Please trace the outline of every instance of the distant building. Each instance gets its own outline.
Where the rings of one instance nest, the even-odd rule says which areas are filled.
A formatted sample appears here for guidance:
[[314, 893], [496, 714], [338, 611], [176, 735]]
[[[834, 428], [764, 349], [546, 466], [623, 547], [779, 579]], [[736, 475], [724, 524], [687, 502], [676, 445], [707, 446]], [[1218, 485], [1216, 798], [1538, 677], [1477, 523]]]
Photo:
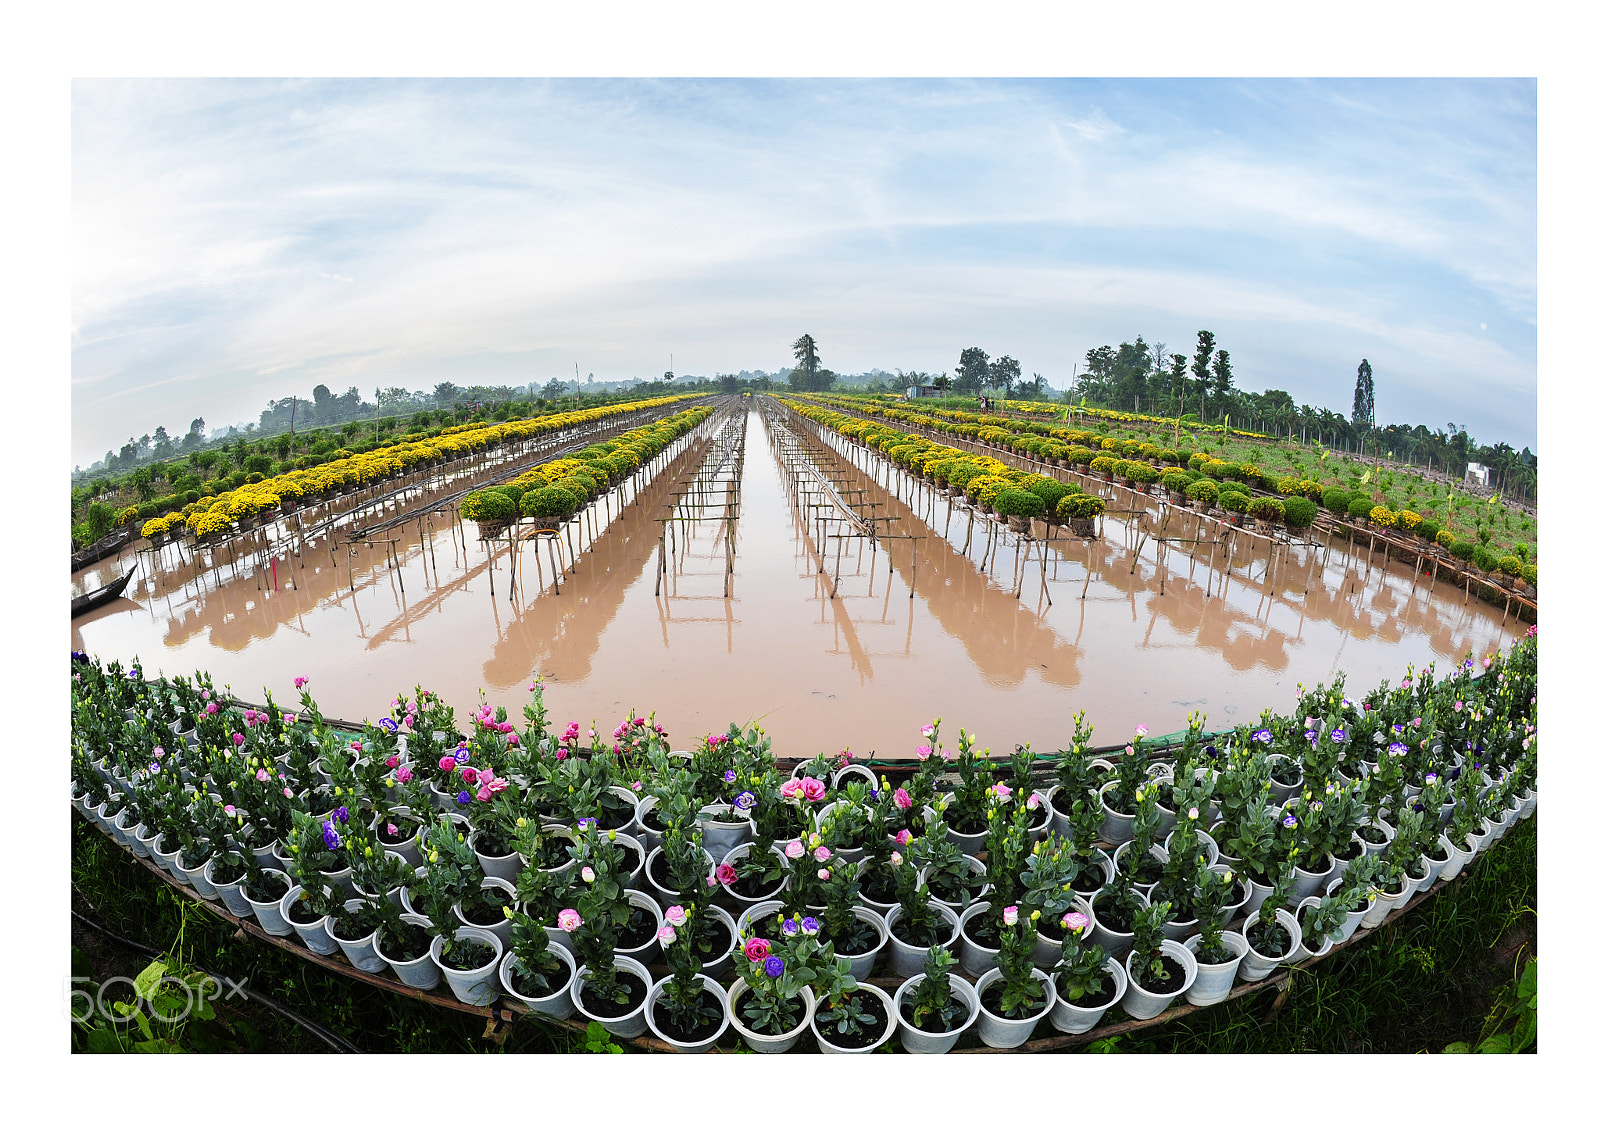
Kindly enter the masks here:
[[938, 386], [930, 385], [910, 385], [906, 391], [906, 399], [913, 399], [937, 397], [941, 394], [941, 390]]
[[1466, 476], [1468, 480], [1486, 488], [1490, 485], [1491, 469], [1485, 465], [1477, 463], [1468, 463], [1466, 467]]

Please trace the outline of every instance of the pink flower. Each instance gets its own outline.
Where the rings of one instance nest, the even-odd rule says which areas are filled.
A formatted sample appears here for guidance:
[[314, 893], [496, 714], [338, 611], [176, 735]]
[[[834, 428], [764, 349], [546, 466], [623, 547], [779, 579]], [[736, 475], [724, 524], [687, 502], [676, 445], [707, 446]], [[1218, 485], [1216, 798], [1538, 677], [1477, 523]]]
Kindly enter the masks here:
[[807, 801], [814, 802], [820, 801], [825, 797], [826, 791], [825, 787], [819, 779], [813, 778], [805, 778], [801, 780], [801, 789]]
[[1454, 704], [1454, 708], [1453, 708], [1456, 712], [1460, 712], [1463, 709], [1464, 705], [1463, 701], [1457, 700]]
[[593, 883], [596, 877], [593, 867], [585, 866], [580, 873], [582, 880], [586, 883]]
[[1422, 725], [1422, 721], [1420, 717], [1415, 717], [1412, 722], [1413, 727], [1419, 727]]
[[824, 881], [829, 880], [831, 873], [826, 867], [818, 870], [817, 875], [818, 879]]
[[255, 776], [258, 781], [263, 783], [269, 780], [270, 774], [265, 768], [258, 770]]
[[894, 838], [895, 842], [903, 847], [909, 844], [912, 839], [912, 835], [909, 829], [901, 829]]
[[753, 962], [761, 962], [771, 955], [770, 943], [766, 940], [758, 937], [751, 937], [744, 945], [744, 953], [747, 959]]
[[398, 755], [390, 755], [385, 761], [385, 765], [389, 768], [396, 768], [399, 764], [399, 759]]
[[502, 792], [508, 784], [504, 778], [492, 777], [492, 773], [486, 771], [480, 774], [480, 784], [492, 794]]
[[715, 873], [707, 875], [706, 880], [706, 885], [709, 891], [716, 888], [718, 883]]
[[236, 809], [232, 804], [224, 806], [225, 815], [229, 817], [234, 817], [236, 814]]
[[296, 676], [293, 681], [296, 690], [302, 689], [308, 681], [308, 677], [302, 676]]
[[414, 715], [409, 713], [403, 717], [402, 723], [405, 727], [410, 728], [414, 726]]
[[780, 796], [787, 800], [792, 800], [802, 795], [803, 790], [799, 780], [792, 779], [780, 786]]
[[460, 771], [462, 779], [468, 784], [475, 784], [477, 777], [477, 772], [472, 766], [464, 766]]
[[398, 836], [398, 828], [392, 821], [386, 824], [386, 832], [388, 836], [393, 837]]
[[557, 749], [555, 756], [557, 760], [565, 760], [568, 756], [568, 750], [564, 747], [562, 747]]
[[804, 852], [803, 846], [799, 840], [794, 840], [785, 846], [784, 853], [790, 859], [798, 859]]
[[1025, 804], [1028, 810], [1033, 810], [1037, 808], [1043, 799], [1037, 791], [1033, 791], [1029, 796]]
[[1135, 734], [1138, 738], [1142, 738], [1148, 736], [1148, 728], [1145, 724], [1140, 724], [1135, 727]]
[[476, 799], [481, 802], [485, 802], [489, 801], [492, 795], [486, 782], [478, 790], [475, 795]]
[[903, 863], [903, 855], [897, 851], [891, 853], [890, 861], [892, 865], [898, 867]]
[[242, 745], [244, 741], [244, 737], [243, 734], [235, 732], [231, 736], [233, 744], [236, 746]]
[[455, 769], [456, 761], [453, 756], [447, 755], [439, 760], [438, 765], [439, 769], [446, 773], [450, 773]]
[[727, 885], [731, 885], [737, 881], [737, 874], [732, 865], [724, 863], [717, 866], [715, 873], [715, 877], [718, 882]]
[[562, 909], [557, 915], [557, 925], [561, 930], [569, 932], [575, 931], [582, 926], [583, 920], [575, 909]]
[[847, 748], [840, 752], [841, 763], [847, 764], [851, 761], [852, 755], [850, 750]]
[[355, 740], [350, 743], [351, 748], [355, 753], [360, 753], [362, 749], [362, 744], [359, 740]]
[[996, 796], [1003, 800], [1009, 799], [1012, 793], [1011, 787], [1003, 782], [998, 782], [993, 788]]
[[932, 737], [936, 729], [933, 724], [925, 724], [921, 729], [921, 734], [925, 737]]
[[288, 713], [283, 716], [285, 724], [291, 725], [295, 723], [296, 719], [296, 715], [292, 713]]
[[519, 744], [519, 736], [514, 733], [508, 734], [507, 741], [508, 745], [515, 746]]
[[684, 925], [688, 917], [687, 913], [681, 905], [672, 905], [665, 910], [664, 915], [666, 921], [676, 927]]
[[832, 854], [829, 848], [825, 845], [821, 845], [816, 848], [813, 853], [814, 858], [819, 862], [825, 862], [829, 860]]
[[916, 757], [920, 760], [925, 761], [931, 756], [933, 752], [931, 747], [925, 744], [916, 747]]
[[1003, 909], [1002, 917], [1004, 926], [1014, 926], [1018, 920], [1018, 908], [1014, 905], [1010, 905]]
[[664, 948], [670, 946], [677, 940], [677, 932], [671, 924], [665, 924], [658, 929], [657, 938], [660, 944]]
[[950, 762], [955, 760], [956, 756], [954, 751], [942, 748], [938, 753], [943, 761]]
[[414, 775], [412, 770], [406, 766], [400, 766], [396, 771], [396, 779], [401, 784], [405, 784], [411, 781]]
[[292, 798], [293, 794], [291, 788], [285, 787], [282, 792], [286, 798]]
[[912, 803], [909, 793], [902, 787], [897, 787], [892, 796], [893, 803], [899, 810], [906, 810], [910, 808]]
[[1089, 925], [1089, 918], [1086, 914], [1076, 911], [1070, 911], [1063, 917], [1062, 926], [1074, 933], [1084, 930]]

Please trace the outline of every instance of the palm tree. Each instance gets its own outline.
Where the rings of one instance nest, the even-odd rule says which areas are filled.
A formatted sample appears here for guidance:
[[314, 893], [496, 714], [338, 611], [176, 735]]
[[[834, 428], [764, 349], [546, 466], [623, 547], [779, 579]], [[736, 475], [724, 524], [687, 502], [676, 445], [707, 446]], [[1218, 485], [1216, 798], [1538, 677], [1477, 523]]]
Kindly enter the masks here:
[[799, 386], [802, 390], [809, 391], [815, 389], [816, 377], [819, 366], [819, 359], [815, 341], [810, 334], [804, 334], [793, 343], [794, 356], [798, 362], [797, 371], [804, 374]]

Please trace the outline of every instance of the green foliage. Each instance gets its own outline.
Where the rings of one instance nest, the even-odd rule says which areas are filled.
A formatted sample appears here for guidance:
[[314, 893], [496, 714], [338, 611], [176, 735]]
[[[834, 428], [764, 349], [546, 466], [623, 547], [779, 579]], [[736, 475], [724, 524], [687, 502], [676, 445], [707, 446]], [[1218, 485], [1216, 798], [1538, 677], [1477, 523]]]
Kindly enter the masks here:
[[1262, 496], [1253, 500], [1250, 505], [1249, 512], [1251, 516], [1259, 521], [1274, 523], [1283, 521], [1285, 514], [1285, 504], [1277, 499], [1267, 496]]
[[1189, 482], [1187, 492], [1189, 498], [1198, 504], [1211, 505], [1215, 504], [1219, 498], [1219, 487], [1214, 481], [1208, 478], [1203, 478]]
[[526, 491], [521, 498], [521, 509], [523, 514], [530, 517], [564, 519], [568, 517], [576, 510], [579, 500], [566, 488], [559, 486], [545, 486]]
[[1480, 543], [1472, 548], [1472, 559], [1477, 568], [1485, 572], [1494, 573], [1500, 566], [1500, 559], [1489, 546]]
[[[1536, 1050], [1537, 1030], [1537, 958], [1530, 958], [1514, 986], [1503, 989], [1483, 1028], [1483, 1032], [1475, 1048], [1464, 1041], [1454, 1042], [1444, 1048], [1445, 1053], [1513, 1054]], [[1508, 1022], [1511, 1026], [1510, 1031], [1497, 1031]]]
[[1290, 528], [1308, 528], [1315, 521], [1318, 510], [1316, 503], [1307, 497], [1293, 496], [1283, 500], [1283, 520]]
[[477, 522], [503, 522], [515, 518], [516, 506], [505, 493], [497, 490], [480, 490], [471, 492], [461, 500], [460, 513], [464, 519]]
[[1037, 495], [1030, 491], [1014, 488], [1002, 489], [997, 493], [993, 504], [996, 514], [1006, 517], [1038, 517], [1045, 513], [1044, 501]]

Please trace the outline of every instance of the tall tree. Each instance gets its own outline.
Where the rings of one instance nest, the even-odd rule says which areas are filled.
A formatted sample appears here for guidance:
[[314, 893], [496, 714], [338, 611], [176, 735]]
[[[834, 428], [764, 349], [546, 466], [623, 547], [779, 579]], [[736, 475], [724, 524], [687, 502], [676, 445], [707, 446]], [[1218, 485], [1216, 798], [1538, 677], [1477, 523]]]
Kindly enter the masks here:
[[820, 365], [820, 361], [815, 341], [809, 333], [803, 335], [793, 343], [793, 354], [798, 364], [796, 369], [790, 376], [790, 383], [802, 391], [815, 391], [817, 383], [817, 375]]
[[1358, 368], [1351, 422], [1359, 432], [1370, 433], [1375, 425], [1375, 405], [1372, 372], [1370, 364], [1366, 359], [1362, 359]]
[[1211, 392], [1221, 412], [1227, 410], [1233, 387], [1233, 380], [1229, 353], [1225, 350], [1219, 350], [1213, 361], [1212, 369]]
[[989, 360], [987, 352], [975, 346], [964, 349], [961, 353], [956, 370], [957, 379], [956, 384], [958, 391], [975, 392], [986, 383], [989, 377]]
[[1021, 378], [1020, 363], [1008, 355], [1004, 355], [989, 365], [989, 385], [1003, 389], [1008, 396], [1016, 384], [1020, 383]]
[[1191, 363], [1191, 371], [1194, 376], [1200, 396], [1201, 408], [1200, 416], [1203, 423], [1205, 412], [1205, 393], [1211, 377], [1210, 364], [1215, 347], [1215, 336], [1211, 331], [1203, 330], [1198, 332], [1196, 353]]
[[1184, 414], [1187, 383], [1185, 377], [1185, 369], [1188, 359], [1180, 353], [1174, 353], [1169, 356], [1171, 393], [1177, 400], [1179, 418]]

